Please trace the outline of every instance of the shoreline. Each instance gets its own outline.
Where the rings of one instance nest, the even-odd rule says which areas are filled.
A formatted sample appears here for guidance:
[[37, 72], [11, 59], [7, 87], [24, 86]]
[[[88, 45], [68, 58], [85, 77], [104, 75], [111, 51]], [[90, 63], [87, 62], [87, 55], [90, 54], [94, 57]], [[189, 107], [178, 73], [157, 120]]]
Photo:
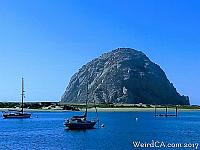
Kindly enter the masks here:
[[[97, 108], [97, 111], [100, 112], [153, 112], [156, 110], [153, 108]], [[68, 110], [51, 109], [24, 109], [24, 111], [31, 112], [35, 112], [33, 111], [40, 112], [74, 112], [76, 111]], [[178, 109], [179, 112], [200, 111], [200, 109]], [[13, 110], [18, 110], [18, 111], [22, 109], [6, 108], [0, 108], [1, 113], [2, 111]], [[159, 112], [165, 111], [165, 108], [157, 108], [156, 111]], [[89, 107], [88, 112], [94, 112], [96, 111], [95, 108], [90, 108]], [[175, 110], [175, 108], [168, 108], [169, 113], [170, 112], [174, 112]], [[82, 112], [86, 110], [84, 109], [79, 109], [81, 110], [76, 112]]]

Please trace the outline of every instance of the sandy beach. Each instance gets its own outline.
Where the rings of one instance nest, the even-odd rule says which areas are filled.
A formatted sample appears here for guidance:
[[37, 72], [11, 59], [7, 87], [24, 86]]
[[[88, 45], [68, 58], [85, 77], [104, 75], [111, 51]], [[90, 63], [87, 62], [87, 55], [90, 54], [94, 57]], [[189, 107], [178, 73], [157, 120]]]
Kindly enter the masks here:
[[[100, 112], [154, 112], [155, 110], [154, 108], [97, 108], [97, 111]], [[24, 111], [33, 112], [33, 111], [50, 112], [71, 112], [71, 110], [67, 110], [51, 109], [24, 109]], [[181, 112], [188, 111], [186, 112], [193, 111], [200, 111], [200, 109], [178, 109], [179, 112]], [[0, 108], [0, 111], [15, 110], [19, 110], [21, 109], [7, 108]], [[94, 112], [96, 111], [95, 108], [90, 108], [89, 107], [88, 112]], [[161, 111], [165, 111], [165, 108], [157, 108], [156, 111], [158, 112]], [[174, 109], [172, 108], [168, 108], [169, 113], [170, 112], [174, 112], [175, 111], [175, 107]], [[80, 109], [80, 111], [85, 111], [85, 109]]]
[[[154, 112], [155, 110], [155, 108], [97, 108], [98, 112]], [[178, 109], [178, 111], [200, 111], [200, 109]], [[156, 111], [158, 112], [165, 111], [165, 108], [157, 108]], [[175, 107], [174, 109], [172, 108], [168, 108], [168, 111], [171, 112], [175, 112]], [[92, 108], [87, 110], [90, 112], [94, 112], [95, 110], [95, 108]], [[83, 110], [84, 112], [84, 109]]]

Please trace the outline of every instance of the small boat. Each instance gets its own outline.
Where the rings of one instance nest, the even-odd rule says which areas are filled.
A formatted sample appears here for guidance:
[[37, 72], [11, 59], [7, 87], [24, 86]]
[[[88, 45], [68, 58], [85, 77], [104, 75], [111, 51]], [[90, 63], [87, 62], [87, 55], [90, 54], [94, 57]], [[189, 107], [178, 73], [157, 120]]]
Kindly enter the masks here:
[[[82, 116], [74, 116], [71, 118], [70, 119], [66, 119], [66, 121], [64, 123], [65, 126], [69, 128], [67, 129], [74, 130], [81, 130], [90, 129], [94, 128], [95, 125], [98, 121], [98, 115], [97, 115], [97, 119], [93, 120], [88, 120], [87, 117], [87, 107], [88, 95], [89, 93], [87, 92], [86, 106], [86, 110], [84, 115]], [[95, 106], [96, 112], [97, 113], [97, 110]]]
[[26, 113], [21, 111], [6, 111], [8, 112], [3, 112], [3, 115], [4, 119], [11, 119], [11, 118], [15, 119], [20, 118], [21, 119], [26, 118], [30, 118], [31, 114], [30, 113]]
[[69, 128], [67, 129], [76, 130], [86, 129], [90, 129], [94, 128], [95, 125], [97, 121], [95, 120], [87, 120], [87, 117], [83, 116], [74, 116], [71, 118], [66, 120], [65, 122], [65, 126]]
[[17, 119], [30, 118], [31, 116], [31, 114], [29, 113], [24, 112], [23, 108], [24, 104], [23, 105], [24, 101], [24, 94], [25, 96], [24, 91], [25, 93], [24, 88], [24, 80], [22, 77], [22, 94], [21, 92], [22, 98], [22, 110], [20, 111], [14, 110], [4, 111], [3, 114], [4, 119], [12, 119], [10, 118]]

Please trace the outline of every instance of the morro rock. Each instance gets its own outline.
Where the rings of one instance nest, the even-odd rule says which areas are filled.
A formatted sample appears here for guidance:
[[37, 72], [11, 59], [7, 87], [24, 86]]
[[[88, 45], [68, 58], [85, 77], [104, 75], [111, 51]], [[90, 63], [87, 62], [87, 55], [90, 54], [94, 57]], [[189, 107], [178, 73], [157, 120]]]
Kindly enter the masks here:
[[135, 50], [130, 48], [119, 48], [104, 54], [98, 58], [94, 59], [82, 67], [78, 72], [73, 75], [67, 88], [61, 99], [61, 102], [66, 103], [66, 102], [73, 103], [84, 103], [87, 97], [88, 92], [88, 98], [90, 102], [96, 101], [102, 103], [127, 103], [136, 104], [140, 103], [147, 104], [170, 104], [189, 105], [189, 98], [186, 96], [181, 96], [177, 91], [173, 85], [167, 78], [163, 70], [156, 64], [151, 61], [145, 54], [140, 51]]

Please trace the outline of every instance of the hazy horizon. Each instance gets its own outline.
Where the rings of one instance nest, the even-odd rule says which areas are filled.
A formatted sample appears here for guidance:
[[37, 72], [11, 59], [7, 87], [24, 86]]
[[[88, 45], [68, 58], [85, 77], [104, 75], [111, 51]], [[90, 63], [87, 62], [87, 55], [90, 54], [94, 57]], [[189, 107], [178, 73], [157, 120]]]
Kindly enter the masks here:
[[185, 0], [181, 1], [157, 1], [151, 0], [147, 1], [117, 0], [115, 2], [107, 0], [97, 1], [88, 0], [84, 1], [46, 1], [33, 0], [27, 1], [7, 1], [5, 0], [0, 2], [0, 81], [0, 101], [20, 101], [21, 82], [21, 78], [24, 77], [26, 95], [25, 102], [30, 102], [35, 100], [42, 101], [59, 101], [66, 88], [72, 75], [83, 65], [104, 53], [120, 47], [129, 47], [144, 52], [150, 59], [161, 67], [165, 72], [168, 78], [173, 84], [181, 95], [190, 96], [190, 104], [200, 104], [198, 90], [200, 83], [198, 79], [200, 72], [198, 68], [200, 64], [200, 41], [199, 37], [200, 31], [199, 24], [200, 12], [199, 8], [200, 2], [194, 0], [189, 2]]

